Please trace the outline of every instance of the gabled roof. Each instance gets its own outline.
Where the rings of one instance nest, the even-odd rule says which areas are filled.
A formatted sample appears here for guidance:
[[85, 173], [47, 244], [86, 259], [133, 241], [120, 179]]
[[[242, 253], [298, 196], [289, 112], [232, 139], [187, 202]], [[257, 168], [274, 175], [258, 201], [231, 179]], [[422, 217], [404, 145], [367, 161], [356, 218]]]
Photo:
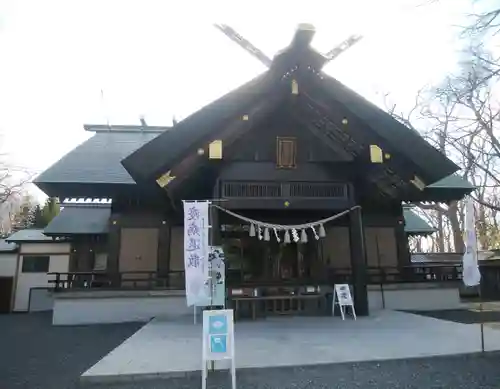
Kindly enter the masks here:
[[[415, 166], [427, 184], [437, 181], [459, 170], [458, 166], [434, 148], [422, 137], [364, 98], [332, 78], [314, 69], [315, 64], [321, 66], [321, 56], [307, 45], [303, 47], [296, 47], [292, 45], [276, 57], [270, 69], [264, 74], [206, 106], [179, 123], [171, 130], [144, 145], [122, 161], [123, 165], [135, 180], [153, 180], [175, 167], [184, 158], [196, 152], [197, 148], [206, 146], [209, 141], [214, 140], [229, 120], [236, 120], [250, 110], [257, 100], [261, 102], [274, 96], [279, 85], [290, 82], [292, 77], [307, 74], [301, 79], [305, 80], [306, 86], [311, 93], [320, 92], [337, 102], [346, 112], [347, 117], [351, 114], [359, 119], [365, 128], [370, 128], [376, 138], [389, 145]], [[293, 40], [298, 45], [311, 39], [301, 39], [298, 34], [306, 34], [310, 37], [310, 32], [299, 30]]]
[[427, 186], [427, 188], [438, 189], [460, 189], [473, 191], [475, 188], [470, 182], [464, 179], [457, 174], [452, 174], [432, 184]]
[[52, 238], [45, 235], [44, 234], [42, 229], [23, 229], [25, 230], [20, 230], [16, 232], [6, 239], [4, 240], [9, 243], [11, 242], [18, 243], [35, 243], [52, 242], [56, 242]]
[[460, 169], [455, 163], [445, 156], [428, 142], [416, 131], [406, 126], [376, 105], [372, 103], [334, 78], [323, 73], [318, 77], [308, 77], [313, 81], [312, 85], [328, 94], [348, 112], [352, 113], [368, 126], [386, 143], [409, 159], [417, 166], [421, 167], [428, 177], [430, 184], [456, 172]]
[[405, 224], [405, 233], [412, 235], [425, 235], [432, 234], [438, 230], [427, 223], [427, 222], [410, 209], [405, 207], [403, 209], [403, 213]]
[[0, 253], [9, 253], [17, 251], [18, 247], [15, 243], [10, 243], [3, 239], [1, 239], [0, 242]]
[[457, 174], [453, 174], [425, 187], [415, 198], [409, 199], [413, 202], [428, 201], [430, 200], [436, 202], [447, 202], [455, 200], [458, 201], [475, 190], [475, 187], [469, 182], [461, 177]]
[[82, 204], [63, 204], [61, 212], [50, 222], [44, 230], [44, 234], [48, 236], [64, 236], [84, 234], [108, 234], [108, 224], [111, 213], [111, 204]]
[[187, 149], [203, 140], [207, 141], [209, 136], [221, 128], [236, 116], [245, 114], [243, 108], [249, 108], [268, 94], [272, 92], [275, 82], [269, 82], [271, 78], [268, 72], [257, 77], [199, 110], [178, 123], [170, 130], [164, 133], [133, 152], [122, 161], [123, 166], [137, 181], [150, 179], [153, 175], [157, 179], [173, 161], [177, 161], [185, 154]]
[[132, 184], [136, 183], [121, 164], [121, 160], [163, 132], [166, 128], [142, 131], [135, 129], [131, 126], [119, 126], [118, 130], [112, 127], [106, 131], [97, 131], [93, 136], [71, 151], [37, 177], [33, 182], [37, 185], [52, 183], [87, 183], [91, 184], [100, 183]]

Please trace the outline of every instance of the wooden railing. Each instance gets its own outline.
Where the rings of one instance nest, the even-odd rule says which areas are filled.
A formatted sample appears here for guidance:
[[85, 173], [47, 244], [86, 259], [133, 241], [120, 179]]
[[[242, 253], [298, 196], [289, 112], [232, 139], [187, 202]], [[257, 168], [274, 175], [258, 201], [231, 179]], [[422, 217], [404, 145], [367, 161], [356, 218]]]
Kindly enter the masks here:
[[347, 199], [349, 195], [348, 184], [344, 183], [320, 182], [260, 182], [238, 181], [223, 181], [221, 197], [229, 199], [253, 199], [257, 198], [264, 199], [277, 199], [281, 198], [300, 199]]
[[[366, 279], [368, 285], [412, 283], [429, 283], [456, 282], [461, 280], [462, 276], [461, 265], [451, 264], [425, 264], [423, 265], [415, 265], [403, 267], [368, 267]], [[306, 278], [285, 280], [269, 279], [251, 279], [243, 280], [238, 278], [237, 271], [227, 282], [229, 286], [242, 286], [255, 287], [260, 285], [273, 286], [295, 286], [308, 284], [313, 285], [321, 284], [326, 285], [332, 285], [340, 283], [345, 283], [352, 284], [353, 280], [352, 272], [350, 268], [329, 268], [322, 276], [318, 276]]]
[[[367, 284], [394, 284], [403, 283], [436, 282], [449, 282], [460, 281], [462, 277], [462, 272], [461, 265], [449, 264], [426, 264], [422, 265], [414, 265], [402, 267], [369, 267], [367, 270]], [[335, 283], [345, 282], [350, 284], [352, 281], [351, 269], [334, 269], [329, 276]]]
[[150, 271], [136, 271], [132, 272], [121, 272], [115, 275], [99, 272], [54, 272], [48, 273], [49, 278], [49, 282], [53, 287], [54, 291], [59, 291], [71, 289], [77, 290], [78, 289], [124, 289], [141, 290], [161, 289], [184, 290], [184, 271], [171, 271], [164, 275], [160, 275], [156, 272]]
[[[100, 272], [83, 272], [47, 273], [50, 277], [49, 281], [52, 285], [55, 291], [74, 289], [98, 289], [149, 290], [160, 289], [183, 290], [185, 286], [185, 277], [183, 271], [174, 271], [164, 275], [160, 275], [156, 272], [137, 272], [120, 272], [114, 276]], [[462, 277], [461, 265], [425, 264], [397, 268], [393, 267], [367, 268], [367, 284], [372, 285], [399, 284], [404, 283], [453, 282], [460, 281]], [[324, 277], [298, 280], [266, 280], [262, 279], [241, 281], [229, 274], [227, 285], [231, 287], [242, 285], [257, 286], [262, 285], [271, 286], [304, 285], [309, 284], [313, 285], [320, 284], [332, 285], [338, 283], [352, 283], [353, 279], [351, 269], [347, 268], [326, 271]]]

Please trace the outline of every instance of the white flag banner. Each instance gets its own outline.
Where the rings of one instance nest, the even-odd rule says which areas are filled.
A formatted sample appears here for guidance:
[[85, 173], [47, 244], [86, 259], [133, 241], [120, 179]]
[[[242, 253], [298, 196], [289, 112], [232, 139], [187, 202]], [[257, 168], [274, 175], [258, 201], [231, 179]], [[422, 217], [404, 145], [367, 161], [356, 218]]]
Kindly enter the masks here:
[[209, 266], [208, 262], [209, 246], [209, 201], [201, 201], [199, 202], [184, 202], [184, 248], [185, 278], [187, 305], [205, 305], [210, 299], [210, 289], [208, 281], [209, 275]]
[[225, 258], [224, 254], [223, 247], [217, 246], [210, 246], [209, 260], [211, 272], [211, 280], [213, 284], [211, 305], [216, 306], [225, 306]]
[[468, 197], [466, 200], [465, 209], [465, 252], [463, 258], [463, 281], [466, 286], [474, 286], [479, 285], [481, 278], [481, 274], [479, 268], [477, 252], [478, 252], [475, 224], [475, 218], [473, 202], [472, 198]]

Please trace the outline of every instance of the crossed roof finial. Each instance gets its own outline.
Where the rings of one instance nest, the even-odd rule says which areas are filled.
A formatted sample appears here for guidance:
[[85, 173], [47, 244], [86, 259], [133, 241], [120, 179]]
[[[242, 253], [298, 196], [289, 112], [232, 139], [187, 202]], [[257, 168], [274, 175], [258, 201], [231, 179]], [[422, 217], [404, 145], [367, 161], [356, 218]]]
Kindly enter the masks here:
[[[310, 50], [323, 58], [321, 66], [333, 60], [362, 39], [361, 35], [352, 35], [329, 51], [325, 54], [321, 54], [309, 46], [312, 40], [316, 31], [314, 25], [307, 23], [300, 23], [298, 26], [292, 42], [289, 47], [281, 51], [275, 56], [274, 60], [285, 52], [290, 51], [301, 52], [299, 51]], [[259, 49], [229, 26], [224, 24], [215, 24], [214, 26], [245, 50], [255, 57], [267, 67], [272, 67], [273, 61], [263, 51]]]

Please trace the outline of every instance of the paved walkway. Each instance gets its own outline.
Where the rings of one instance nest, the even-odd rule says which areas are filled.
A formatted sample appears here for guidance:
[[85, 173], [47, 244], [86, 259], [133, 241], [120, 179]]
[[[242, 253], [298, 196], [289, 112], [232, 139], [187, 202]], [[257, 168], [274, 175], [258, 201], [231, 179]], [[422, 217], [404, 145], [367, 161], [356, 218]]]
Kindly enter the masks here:
[[[303, 366], [328, 363], [353, 362], [467, 353], [480, 351], [480, 332], [478, 324], [460, 324], [412, 314], [392, 311], [381, 311], [367, 318], [342, 321], [338, 318], [314, 318], [306, 317], [266, 319], [261, 321], [237, 323], [235, 327], [236, 362], [238, 368], [253, 368], [287, 366]], [[137, 332], [83, 374], [82, 378], [94, 381], [156, 375], [162, 377], [201, 370], [201, 325], [194, 325], [189, 321], [174, 322], [155, 319]], [[485, 327], [486, 350], [500, 350], [500, 331]]]

